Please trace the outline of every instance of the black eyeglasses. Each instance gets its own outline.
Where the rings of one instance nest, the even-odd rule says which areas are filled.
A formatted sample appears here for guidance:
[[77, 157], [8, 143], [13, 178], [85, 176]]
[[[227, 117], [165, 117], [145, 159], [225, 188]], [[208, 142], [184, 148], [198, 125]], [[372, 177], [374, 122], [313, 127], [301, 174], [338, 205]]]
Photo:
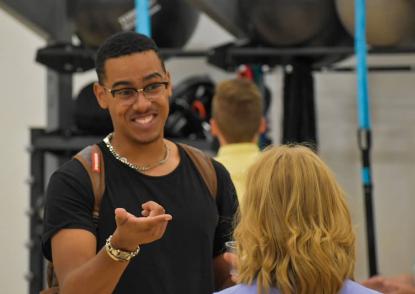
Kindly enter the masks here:
[[125, 105], [130, 105], [134, 104], [137, 100], [141, 91], [145, 99], [149, 101], [153, 101], [162, 95], [167, 88], [169, 82], [165, 81], [161, 81], [163, 82], [158, 82], [152, 83], [140, 89], [129, 87], [117, 89], [109, 89], [105, 87], [103, 88], [107, 91], [116, 99]]

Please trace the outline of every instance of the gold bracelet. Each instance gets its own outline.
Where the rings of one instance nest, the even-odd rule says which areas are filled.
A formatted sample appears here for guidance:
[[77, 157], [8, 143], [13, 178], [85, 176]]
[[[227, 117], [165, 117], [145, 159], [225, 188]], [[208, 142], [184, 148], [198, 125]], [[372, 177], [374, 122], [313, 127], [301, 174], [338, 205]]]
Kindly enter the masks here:
[[114, 260], [119, 262], [123, 262], [131, 260], [134, 257], [138, 254], [140, 250], [140, 246], [138, 246], [136, 250], [131, 252], [113, 248], [111, 244], [112, 236], [111, 234], [106, 240], [105, 247], [107, 254]]

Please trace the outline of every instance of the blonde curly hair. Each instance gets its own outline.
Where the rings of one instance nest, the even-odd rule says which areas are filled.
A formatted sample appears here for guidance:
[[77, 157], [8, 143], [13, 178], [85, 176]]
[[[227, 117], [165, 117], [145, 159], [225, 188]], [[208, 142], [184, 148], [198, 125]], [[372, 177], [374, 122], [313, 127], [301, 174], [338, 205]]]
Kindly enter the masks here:
[[284, 145], [266, 150], [249, 170], [246, 186], [246, 193], [242, 198], [241, 209], [237, 217], [237, 223], [234, 233], [234, 237], [238, 244], [238, 265], [239, 283], [251, 284], [257, 278], [258, 293], [268, 293], [271, 287], [278, 288], [283, 294], [306, 293], [335, 294], [340, 290], [345, 279], [353, 278], [355, 259], [355, 234], [352, 227], [350, 215], [343, 191], [328, 167], [312, 150], [304, 146], [294, 145]]

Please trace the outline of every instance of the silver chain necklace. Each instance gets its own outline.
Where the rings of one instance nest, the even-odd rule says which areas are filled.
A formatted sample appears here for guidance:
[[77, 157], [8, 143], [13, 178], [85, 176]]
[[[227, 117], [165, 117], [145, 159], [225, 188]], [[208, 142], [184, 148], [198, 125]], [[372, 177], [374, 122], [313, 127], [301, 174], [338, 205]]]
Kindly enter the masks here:
[[137, 165], [130, 162], [124, 157], [123, 157], [116, 152], [114, 148], [111, 144], [111, 140], [113, 136], [113, 133], [109, 133], [103, 140], [103, 141], [106, 145], [106, 146], [114, 157], [118, 160], [124, 164], [137, 171], [141, 173], [145, 173], [147, 171], [165, 163], [168, 159], [170, 154], [170, 150], [169, 149], [165, 143], [164, 144], [165, 153], [163, 159], [151, 164], [140, 166]]

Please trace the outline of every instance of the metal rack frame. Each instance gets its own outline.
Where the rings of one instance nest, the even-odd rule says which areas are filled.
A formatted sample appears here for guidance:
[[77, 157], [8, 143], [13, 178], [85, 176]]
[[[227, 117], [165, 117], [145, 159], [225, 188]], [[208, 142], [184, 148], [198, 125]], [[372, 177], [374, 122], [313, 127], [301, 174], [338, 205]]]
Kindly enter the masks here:
[[45, 261], [43, 257], [41, 245], [41, 237], [43, 230], [43, 209], [45, 200], [46, 172], [46, 155], [49, 154], [55, 155], [63, 161], [67, 160], [73, 154], [87, 145], [95, 143], [99, 141], [101, 137], [89, 136], [82, 136], [70, 137], [55, 133], [49, 133], [43, 129], [31, 129], [30, 133], [31, 139], [31, 144], [28, 150], [30, 153], [30, 207], [28, 214], [30, 221], [30, 240], [27, 244], [29, 251], [29, 273], [25, 276], [29, 284], [29, 294], [37, 294], [44, 288], [45, 280]]

